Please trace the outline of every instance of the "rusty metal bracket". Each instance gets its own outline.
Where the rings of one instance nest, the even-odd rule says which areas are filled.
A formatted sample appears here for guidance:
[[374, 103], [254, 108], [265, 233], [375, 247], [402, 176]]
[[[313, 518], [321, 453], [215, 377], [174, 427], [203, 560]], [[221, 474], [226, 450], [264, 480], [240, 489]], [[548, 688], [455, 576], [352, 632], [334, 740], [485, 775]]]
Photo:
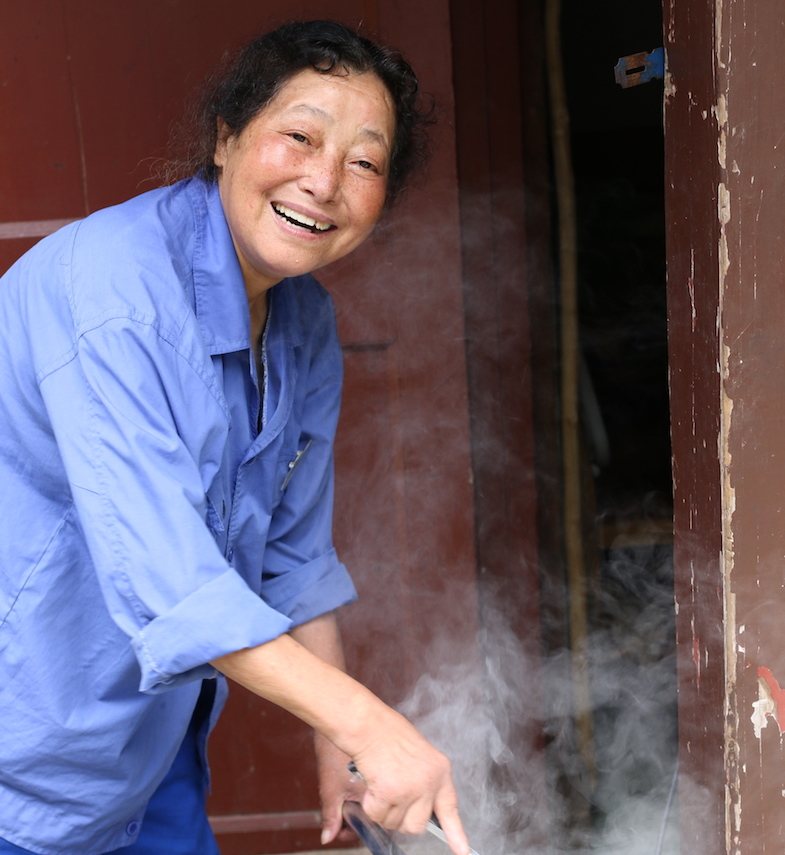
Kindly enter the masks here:
[[664, 48], [660, 47], [650, 52], [641, 52], [620, 58], [614, 69], [615, 80], [622, 88], [628, 88], [649, 82], [655, 79], [663, 79], [665, 71], [665, 55]]

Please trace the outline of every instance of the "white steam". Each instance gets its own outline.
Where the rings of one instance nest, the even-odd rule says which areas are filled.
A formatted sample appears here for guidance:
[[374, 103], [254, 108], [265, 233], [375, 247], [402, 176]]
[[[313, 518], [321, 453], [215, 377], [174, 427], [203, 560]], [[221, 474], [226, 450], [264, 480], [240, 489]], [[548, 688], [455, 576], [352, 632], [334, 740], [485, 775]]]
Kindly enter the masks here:
[[[457, 663], [448, 638], [435, 643], [427, 662], [432, 666], [400, 709], [452, 760], [463, 815], [472, 846], [482, 855], [502, 855], [601, 852], [605, 855], [674, 855], [679, 852], [679, 810], [702, 811], [706, 795], [676, 772], [677, 751], [675, 654], [671, 568], [668, 551], [649, 548], [616, 551], [604, 565], [604, 578], [593, 607], [593, 630], [586, 647], [591, 689], [590, 710], [576, 709], [568, 650], [535, 657], [525, 655], [498, 608], [484, 607], [480, 657]], [[444, 845], [428, 838], [404, 841], [406, 853], [446, 853]], [[591, 741], [588, 752], [572, 723], [580, 713], [587, 713], [591, 722]]]

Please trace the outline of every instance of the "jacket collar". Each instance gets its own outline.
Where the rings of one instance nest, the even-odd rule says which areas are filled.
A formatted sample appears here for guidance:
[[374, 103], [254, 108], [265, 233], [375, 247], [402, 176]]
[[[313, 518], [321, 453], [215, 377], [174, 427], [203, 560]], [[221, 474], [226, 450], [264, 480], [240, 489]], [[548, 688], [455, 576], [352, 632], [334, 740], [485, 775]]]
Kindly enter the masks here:
[[[250, 318], [242, 273], [223, 209], [217, 183], [207, 182], [198, 177], [189, 180], [188, 194], [194, 210], [195, 228], [195, 240], [193, 260], [194, 308], [204, 343], [211, 354], [222, 354], [249, 348]], [[303, 331], [294, 290], [297, 286], [297, 279], [285, 279], [270, 289], [271, 316], [280, 327], [283, 338], [295, 347], [303, 342]]]

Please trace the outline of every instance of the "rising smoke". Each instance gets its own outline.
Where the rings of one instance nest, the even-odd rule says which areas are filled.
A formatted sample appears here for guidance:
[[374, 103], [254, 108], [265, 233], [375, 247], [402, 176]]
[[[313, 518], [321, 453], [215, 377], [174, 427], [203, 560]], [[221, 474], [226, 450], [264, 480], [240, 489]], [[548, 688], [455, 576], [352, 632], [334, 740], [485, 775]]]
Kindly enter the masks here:
[[[572, 654], [566, 650], [527, 656], [505, 619], [503, 607], [485, 606], [480, 658], [456, 663], [447, 640], [436, 640], [427, 661], [451, 663], [430, 668], [400, 708], [429, 738], [452, 758], [465, 823], [473, 846], [483, 855], [503, 855], [602, 852], [606, 855], [669, 855], [680, 852], [678, 824], [680, 810], [700, 811], [704, 793], [676, 773], [677, 747], [674, 618], [670, 549], [650, 546], [609, 550], [593, 605], [593, 630], [585, 646], [590, 678], [589, 709], [581, 709], [571, 674]], [[425, 854], [445, 851], [438, 843], [420, 840], [406, 842], [406, 852]], [[590, 744], [583, 745], [573, 723], [584, 712], [591, 723]]]

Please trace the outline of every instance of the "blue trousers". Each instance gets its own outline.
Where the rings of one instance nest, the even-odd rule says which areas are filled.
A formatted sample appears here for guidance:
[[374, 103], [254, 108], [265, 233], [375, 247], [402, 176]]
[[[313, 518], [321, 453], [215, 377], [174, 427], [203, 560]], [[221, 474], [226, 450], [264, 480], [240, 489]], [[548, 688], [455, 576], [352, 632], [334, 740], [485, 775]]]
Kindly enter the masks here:
[[[207, 819], [204, 802], [203, 779], [196, 743], [196, 727], [192, 723], [171, 768], [152, 798], [146, 811], [140, 835], [133, 845], [114, 850], [111, 855], [221, 855]], [[34, 855], [29, 851], [0, 839], [0, 855]]]

